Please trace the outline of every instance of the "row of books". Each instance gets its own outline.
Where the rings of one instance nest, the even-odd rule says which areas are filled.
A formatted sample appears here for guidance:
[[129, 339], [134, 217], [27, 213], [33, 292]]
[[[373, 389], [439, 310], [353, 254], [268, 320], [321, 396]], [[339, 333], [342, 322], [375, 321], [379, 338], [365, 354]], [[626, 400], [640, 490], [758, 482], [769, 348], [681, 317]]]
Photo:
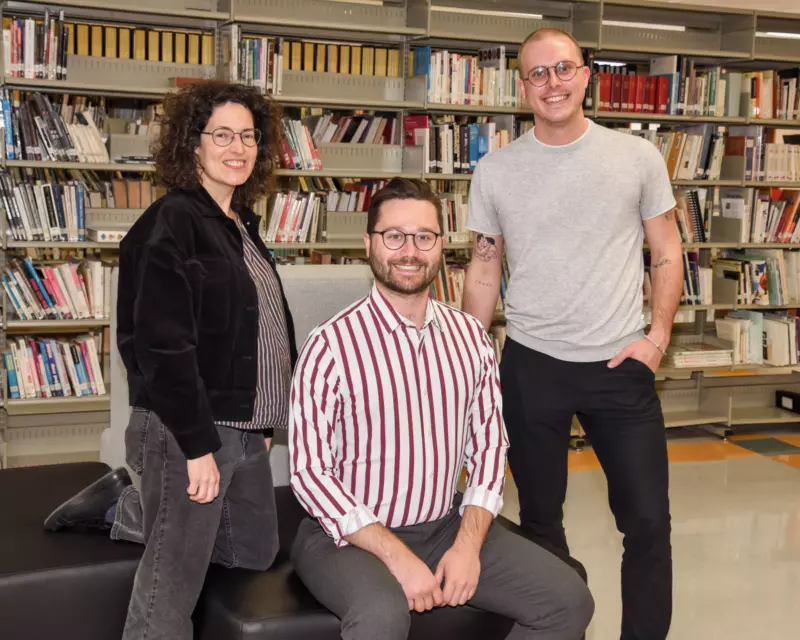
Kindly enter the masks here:
[[699, 66], [694, 59], [685, 56], [671, 55], [651, 57], [648, 64], [622, 63], [615, 64], [595, 63], [594, 68], [597, 74], [596, 100], [599, 111], [656, 113], [672, 115], [732, 117], [748, 117], [769, 119], [800, 120], [800, 68], [744, 72], [717, 66]]
[[375, 144], [398, 144], [399, 133], [397, 129], [397, 119], [393, 117], [386, 117], [364, 112], [357, 112], [353, 114], [336, 114], [328, 112], [321, 115], [308, 116], [302, 119], [303, 124], [310, 130], [315, 144], [332, 143]]
[[726, 154], [726, 138], [721, 128], [710, 124], [700, 124], [698, 125], [683, 125], [671, 130], [642, 129], [638, 130], [623, 127], [616, 130], [648, 139], [658, 148], [664, 158], [670, 178], [674, 180], [716, 180], [720, 178], [723, 158]]
[[283, 37], [253, 36], [242, 37], [240, 24], [228, 24], [220, 27], [221, 57], [217, 67], [222, 79], [232, 82], [238, 82], [257, 87], [264, 93], [279, 96], [282, 92], [282, 73], [284, 69], [284, 56], [285, 46]]
[[133, 28], [115, 25], [65, 22], [63, 10], [54, 16], [46, 9], [43, 19], [5, 16], [3, 20], [4, 53], [8, 62], [5, 69], [6, 76], [20, 78], [62, 80], [67, 79], [68, 55], [75, 55], [172, 63], [213, 65], [215, 60], [215, 38], [212, 32], [137, 27]]
[[765, 189], [725, 187], [718, 190], [721, 217], [731, 220], [739, 220], [741, 232], [738, 241], [757, 243], [800, 243], [800, 190], [775, 188]]
[[64, 12], [60, 11], [57, 16], [51, 16], [49, 10], [45, 8], [44, 19], [3, 17], [3, 39], [5, 67], [6, 76], [32, 79], [65, 80], [67, 75], [67, 56], [68, 26], [64, 21]]
[[313, 193], [283, 192], [275, 194], [269, 213], [269, 221], [263, 233], [263, 241], [271, 243], [277, 242], [296, 243], [316, 242], [321, 211], [323, 207], [321, 194]]
[[2, 101], [4, 139], [6, 158], [40, 161], [109, 163], [109, 154], [92, 113], [87, 111], [76, 112], [72, 120], [65, 120], [53, 106], [48, 96], [38, 92], [23, 94], [24, 98], [17, 104], [16, 99], [13, 104], [7, 98], [7, 93], [5, 89]]
[[309, 40], [285, 39], [282, 49], [284, 53], [282, 58], [283, 70], [334, 73], [354, 75], [397, 77], [402, 75], [401, 53], [399, 49], [365, 44], [320, 42]]
[[51, 264], [35, 265], [29, 256], [23, 260], [11, 259], [3, 274], [3, 287], [18, 319], [23, 321], [36, 320], [102, 319], [110, 317], [111, 295], [110, 289], [111, 275], [111, 266], [96, 260], [73, 261], [55, 265]]
[[[681, 305], [712, 305], [713, 269], [701, 265], [699, 251], [682, 251], [684, 283], [680, 301]], [[643, 303], [647, 307], [652, 301], [652, 280], [650, 264], [650, 253], [644, 253], [644, 274], [642, 287]]]
[[427, 76], [427, 101], [440, 104], [500, 106], [504, 107], [519, 107], [524, 104], [520, 88], [521, 82], [517, 69], [517, 59], [507, 58], [504, 46], [488, 48], [480, 49], [478, 55], [468, 55], [446, 50], [434, 50], [430, 47], [418, 47], [414, 49], [412, 72], [414, 76]]
[[78, 242], [86, 239], [85, 188], [81, 182], [71, 181], [64, 184], [20, 181], [15, 183], [7, 171], [0, 171], [0, 194], [7, 221], [7, 235], [15, 241], [29, 241]]
[[778, 305], [795, 304], [800, 302], [800, 252], [776, 249], [750, 249], [746, 250], [725, 250], [716, 260], [714, 266], [715, 277], [730, 280], [736, 282], [736, 299], [731, 301], [738, 304], [759, 305]]
[[685, 243], [706, 243], [708, 235], [706, 230], [711, 211], [709, 205], [707, 188], [679, 188], [674, 191], [676, 202], [676, 220], [681, 241]]
[[472, 173], [481, 157], [511, 143], [513, 128], [510, 123], [512, 117], [472, 117], [448, 115], [438, 116], [414, 115], [404, 117], [405, 144], [425, 147], [426, 153], [425, 173]]
[[281, 141], [280, 166], [284, 169], [307, 170], [323, 170], [322, 163], [318, 148], [308, 128], [302, 121], [289, 118], [282, 118], [283, 134]]
[[718, 338], [731, 344], [732, 364], [763, 364], [775, 366], [788, 366], [798, 364], [800, 353], [798, 353], [798, 328], [800, 328], [800, 318], [786, 313], [766, 312], [747, 310], [737, 310], [715, 320], [715, 329]]
[[100, 336], [89, 334], [70, 340], [19, 338], [10, 342], [10, 349], [3, 352], [5, 364], [9, 397], [26, 399], [59, 397], [105, 395], [106, 391], [98, 349], [101, 342]]

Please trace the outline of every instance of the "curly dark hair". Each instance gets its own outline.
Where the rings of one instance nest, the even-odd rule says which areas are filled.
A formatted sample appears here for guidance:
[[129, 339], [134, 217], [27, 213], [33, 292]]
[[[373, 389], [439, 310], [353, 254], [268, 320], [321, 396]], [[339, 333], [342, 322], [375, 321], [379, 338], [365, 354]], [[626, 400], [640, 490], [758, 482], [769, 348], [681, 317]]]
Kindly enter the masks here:
[[256, 89], [245, 85], [218, 81], [190, 85], [166, 97], [164, 101], [164, 114], [160, 122], [161, 132], [153, 147], [157, 179], [169, 188], [192, 188], [199, 185], [197, 159], [195, 150], [200, 143], [200, 133], [205, 128], [215, 107], [229, 103], [241, 104], [252, 113], [255, 128], [261, 130], [261, 137], [253, 170], [247, 181], [235, 189], [231, 204], [232, 208], [251, 207], [258, 198], [274, 189], [275, 185], [274, 170], [280, 147], [282, 134], [281, 107]]

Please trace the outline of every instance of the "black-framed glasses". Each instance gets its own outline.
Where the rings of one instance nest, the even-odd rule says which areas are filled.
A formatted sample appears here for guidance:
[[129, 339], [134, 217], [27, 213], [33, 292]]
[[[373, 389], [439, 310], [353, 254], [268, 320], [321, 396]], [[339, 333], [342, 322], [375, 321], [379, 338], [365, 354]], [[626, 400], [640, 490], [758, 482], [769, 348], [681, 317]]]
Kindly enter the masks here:
[[251, 147], [255, 146], [260, 142], [261, 136], [261, 131], [257, 129], [248, 129], [238, 133], [227, 127], [219, 127], [210, 132], [203, 131], [200, 135], [210, 135], [213, 141], [217, 146], [224, 147], [230, 146], [237, 135], [241, 138], [243, 145]]
[[539, 87], [546, 85], [550, 77], [550, 69], [554, 69], [557, 77], [561, 80], [566, 82], [575, 77], [577, 70], [585, 65], [579, 65], [572, 61], [566, 60], [557, 63], [551, 66], [544, 66], [542, 65], [532, 68], [524, 79], [534, 86]]
[[412, 237], [416, 248], [421, 251], [429, 251], [434, 247], [439, 237], [443, 236], [443, 234], [430, 231], [422, 231], [415, 233], [404, 233], [398, 230], [391, 229], [382, 231], [373, 231], [369, 233], [380, 235], [386, 248], [390, 250], [399, 250], [405, 245], [408, 237]]

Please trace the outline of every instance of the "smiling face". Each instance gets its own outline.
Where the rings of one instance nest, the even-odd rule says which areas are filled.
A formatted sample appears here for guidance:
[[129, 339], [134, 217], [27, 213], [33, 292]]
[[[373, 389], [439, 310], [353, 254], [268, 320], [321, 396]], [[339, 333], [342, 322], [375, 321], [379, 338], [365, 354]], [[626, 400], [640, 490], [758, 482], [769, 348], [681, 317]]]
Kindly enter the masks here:
[[[397, 294], [408, 296], [419, 295], [427, 290], [440, 269], [442, 256], [442, 241], [438, 237], [429, 251], [418, 250], [412, 237], [407, 237], [401, 249], [393, 250], [387, 248], [381, 236], [377, 234], [368, 234], [364, 237], [370, 266], [377, 282], [388, 290]], [[397, 231], [401, 233], [441, 232], [436, 209], [429, 201], [410, 199], [395, 199], [386, 201], [381, 205], [379, 218], [375, 226], [375, 231]]]
[[583, 121], [582, 106], [590, 73], [588, 67], [582, 65], [581, 55], [575, 44], [567, 37], [556, 35], [548, 35], [539, 40], [533, 40], [527, 43], [522, 50], [520, 60], [523, 77], [527, 78], [531, 71], [539, 66], [552, 67], [563, 61], [573, 62], [578, 67], [574, 77], [568, 80], [562, 80], [553, 68], [548, 70], [549, 77], [543, 86], [535, 86], [527, 79], [523, 81], [523, 93], [526, 101], [536, 115], [536, 125], [556, 128], [574, 125]]
[[215, 107], [204, 129], [204, 134], [200, 136], [200, 143], [195, 151], [202, 169], [200, 180], [204, 187], [212, 194], [224, 193], [232, 190], [246, 182], [252, 172], [257, 156], [257, 146], [246, 146], [239, 135], [235, 135], [229, 146], [219, 146], [214, 140], [214, 136], [208, 135], [220, 128], [227, 128], [237, 133], [243, 133], [247, 140], [254, 127], [253, 117], [249, 109], [238, 103], [227, 103]]

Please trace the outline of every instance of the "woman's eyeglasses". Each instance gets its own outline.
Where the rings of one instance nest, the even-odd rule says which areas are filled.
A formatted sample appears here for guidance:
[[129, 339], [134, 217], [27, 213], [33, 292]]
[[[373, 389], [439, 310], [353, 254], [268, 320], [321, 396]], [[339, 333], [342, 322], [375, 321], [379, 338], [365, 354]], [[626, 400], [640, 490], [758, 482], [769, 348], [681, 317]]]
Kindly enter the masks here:
[[224, 147], [230, 146], [237, 135], [241, 138], [242, 143], [246, 146], [251, 147], [255, 146], [260, 142], [261, 136], [261, 131], [257, 129], [249, 129], [238, 133], [227, 127], [219, 127], [210, 132], [203, 131], [200, 135], [210, 135], [213, 141], [217, 146]]

